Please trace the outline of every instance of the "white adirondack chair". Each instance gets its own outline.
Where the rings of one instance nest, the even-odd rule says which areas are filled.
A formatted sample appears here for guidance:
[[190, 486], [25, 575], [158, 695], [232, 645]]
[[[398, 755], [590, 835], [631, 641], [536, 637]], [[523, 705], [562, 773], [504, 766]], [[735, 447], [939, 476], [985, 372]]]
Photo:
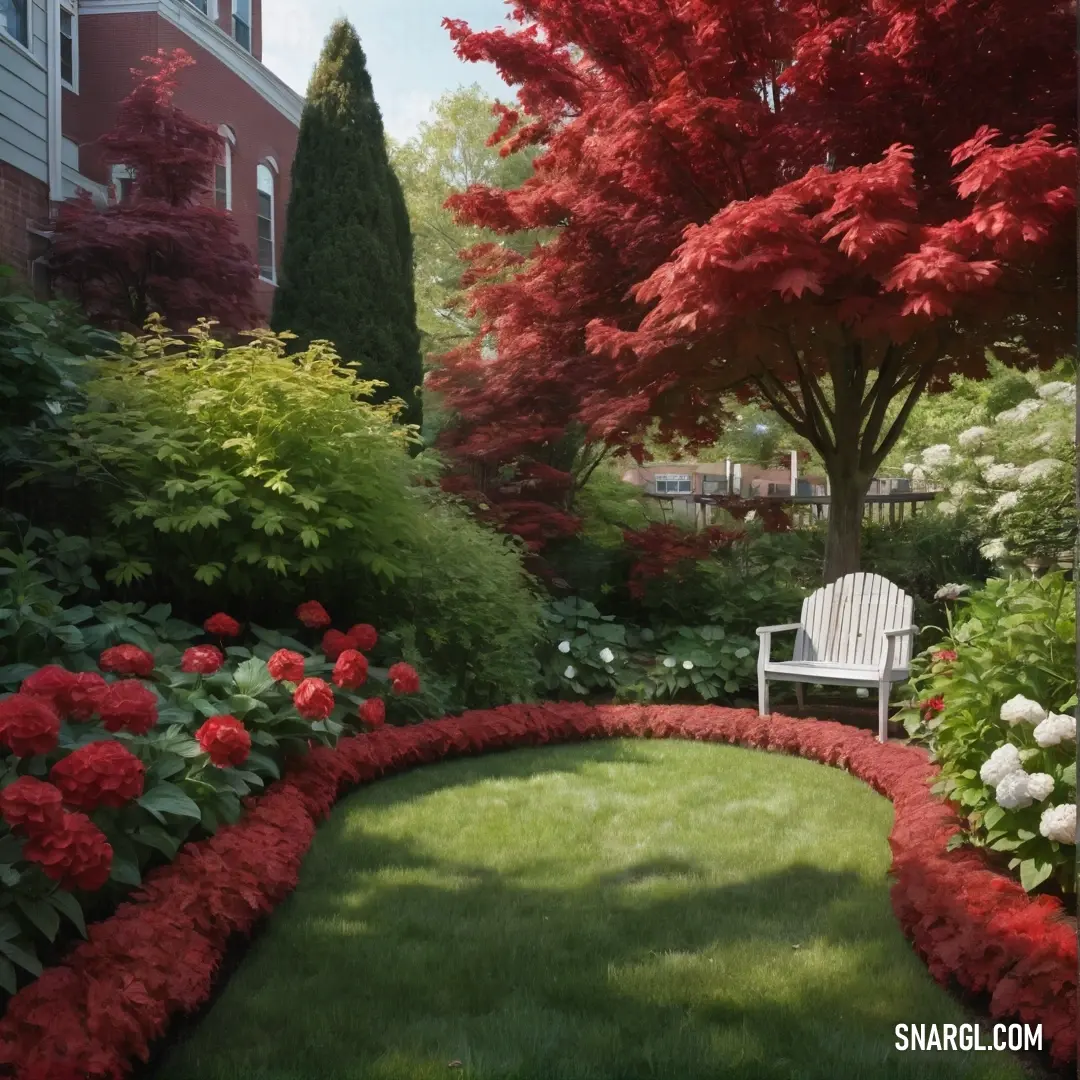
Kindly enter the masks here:
[[[768, 682], [773, 681], [795, 682], [799, 707], [804, 704], [804, 684], [819, 684], [879, 688], [879, 741], [886, 742], [891, 685], [908, 679], [911, 650], [919, 629], [912, 624], [913, 600], [891, 582], [874, 574], [849, 574], [820, 589], [804, 600], [800, 622], [758, 628], [759, 654], [758, 665], [759, 715], [769, 714]], [[779, 661], [771, 659], [771, 634], [796, 630], [792, 659]]]

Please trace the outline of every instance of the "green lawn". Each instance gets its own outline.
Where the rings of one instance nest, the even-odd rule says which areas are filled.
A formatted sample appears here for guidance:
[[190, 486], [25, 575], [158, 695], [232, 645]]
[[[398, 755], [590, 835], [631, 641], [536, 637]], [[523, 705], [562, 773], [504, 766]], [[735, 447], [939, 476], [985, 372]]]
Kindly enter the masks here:
[[895, 1023], [965, 1022], [962, 1010], [935, 984], [903, 938], [890, 909], [886, 874], [892, 806], [849, 775], [808, 761], [737, 748], [673, 741], [596, 742], [450, 762], [377, 783], [344, 801], [318, 835], [296, 893], [281, 907], [195, 1035], [166, 1058], [156, 1080], [422, 1080], [460, 1076], [475, 1080], [769, 1080], [1020, 1079], [1017, 1061], [995, 1053], [896, 1053], [892, 1048]]

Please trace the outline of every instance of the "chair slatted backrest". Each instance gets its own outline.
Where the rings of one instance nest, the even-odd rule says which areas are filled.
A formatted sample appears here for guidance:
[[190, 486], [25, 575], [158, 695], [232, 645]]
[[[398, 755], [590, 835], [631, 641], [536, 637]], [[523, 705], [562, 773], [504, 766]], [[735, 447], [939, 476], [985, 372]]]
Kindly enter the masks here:
[[[847, 575], [820, 589], [804, 600], [801, 618], [802, 627], [796, 635], [793, 660], [811, 660], [850, 665], [877, 665], [884, 659], [886, 646], [883, 631], [887, 629], [904, 629], [912, 624], [913, 600], [894, 584], [877, 575], [856, 573]], [[911, 653], [911, 638], [897, 639], [893, 662], [896, 667], [907, 667]]]

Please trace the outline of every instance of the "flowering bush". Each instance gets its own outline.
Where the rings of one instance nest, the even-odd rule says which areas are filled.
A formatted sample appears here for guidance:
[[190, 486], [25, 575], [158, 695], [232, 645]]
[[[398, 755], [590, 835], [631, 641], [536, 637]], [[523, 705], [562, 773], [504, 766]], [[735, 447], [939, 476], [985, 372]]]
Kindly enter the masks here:
[[[984, 555], [1000, 563], [1036, 557], [1052, 557], [1074, 546], [1077, 533], [1072, 477], [1075, 467], [1074, 419], [1075, 383], [1058, 379], [1040, 382], [1038, 377], [1010, 373], [1001, 385], [1009, 392], [998, 400], [991, 396], [983, 407], [983, 423], [974, 424], [954, 435], [952, 443], [940, 443], [924, 448], [916, 461], [910, 459], [902, 468], [915, 482], [939, 485], [945, 492], [935, 505], [945, 515], [969, 514], [974, 517], [987, 540], [983, 547]], [[1026, 395], [1012, 405], [1018, 393]]]
[[554, 600], [544, 607], [542, 614], [548, 629], [547, 639], [541, 651], [543, 689], [560, 697], [580, 697], [593, 694], [614, 693], [620, 685], [630, 657], [627, 629], [612, 616], [603, 616], [594, 604], [576, 597]]
[[[0, 986], [10, 994], [17, 989], [17, 970], [40, 975], [35, 940], [56, 940], [63, 915], [76, 930], [83, 931], [80, 901], [74, 894], [101, 890], [110, 879], [119, 887], [138, 885], [150, 860], [172, 859], [188, 837], [209, 834], [241, 817], [242, 799], [279, 776], [287, 756], [305, 756], [313, 745], [333, 745], [344, 732], [382, 725], [386, 712], [382, 698], [354, 693], [368, 678], [402, 696], [419, 693], [420, 679], [412, 666], [399, 663], [388, 671], [370, 667], [364, 655], [352, 647], [335, 660], [292, 638], [252, 625], [255, 646], [196, 644], [181, 650], [140, 624], [139, 641], [106, 646], [97, 658], [101, 673], [70, 671], [57, 664], [24, 668], [19, 691], [0, 700], [0, 802]], [[205, 633], [236, 640], [241, 624], [220, 611], [204, 623]], [[348, 640], [374, 644], [378, 634], [366, 623], [349, 631]], [[321, 605], [306, 604], [298, 614], [321, 628]], [[172, 621], [167, 605], [143, 616], [166, 628]], [[174, 637], [186, 641], [200, 631], [181, 625]], [[118, 619], [128, 633], [127, 616]]]
[[657, 642], [658, 654], [645, 671], [645, 677], [639, 688], [641, 699], [645, 701], [659, 700], [700, 699], [706, 702], [727, 698], [754, 682], [757, 658], [757, 641], [738, 635], [728, 635], [722, 626], [707, 626], [698, 628], [678, 627], [663, 634]]
[[336, 751], [317, 749], [252, 806], [245, 820], [185, 849], [173, 864], [153, 871], [131, 901], [95, 928], [94, 936], [13, 999], [0, 1025], [0, 1063], [12, 1067], [18, 1080], [75, 1076], [98, 1080], [124, 1074], [135, 1059], [147, 1060], [151, 1042], [161, 1037], [176, 1014], [195, 1011], [209, 996], [214, 975], [233, 936], [246, 934], [293, 889], [316, 826], [345, 789], [425, 762], [501, 748], [605, 737], [674, 737], [731, 743], [801, 756], [847, 769], [894, 802], [892, 902], [899, 921], [937, 980], [989, 995], [991, 1016], [1041, 1024], [1056, 1063], [1075, 1061], [1077, 942], [1058, 901], [1045, 897], [1030, 900], [1019, 886], [988, 868], [977, 852], [947, 850], [958, 827], [948, 807], [928, 793], [933, 770], [921, 749], [877, 742], [869, 732], [829, 722], [808, 723], [742, 710], [694, 707], [587, 706], [565, 703], [501, 708], [341, 741]]
[[957, 614], [950, 618], [947, 638], [914, 660], [910, 688], [914, 702], [901, 715], [909, 734], [925, 743], [942, 769], [937, 790], [964, 810], [966, 823], [957, 840], [1002, 854], [1027, 890], [1050, 887], [1069, 893], [1075, 889], [1075, 830], [1068, 832], [1069, 820], [1075, 821], [1076, 787], [1076, 720], [1065, 712], [1077, 704], [1075, 656], [1076, 626], [1073, 587], [1058, 573], [1039, 579], [991, 580], [983, 590], [956, 599]]

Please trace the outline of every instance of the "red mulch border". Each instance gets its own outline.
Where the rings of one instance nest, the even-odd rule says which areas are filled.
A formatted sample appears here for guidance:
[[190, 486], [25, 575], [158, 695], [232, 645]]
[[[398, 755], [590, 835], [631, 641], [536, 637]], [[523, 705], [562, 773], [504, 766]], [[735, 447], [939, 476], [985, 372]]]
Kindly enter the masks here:
[[991, 1017], [1043, 1025], [1044, 1041], [1057, 1065], [1075, 1060], [1077, 1047], [1077, 939], [1061, 902], [1048, 897], [1029, 897], [1018, 883], [990, 868], [977, 850], [945, 848], [960, 826], [953, 810], [929, 792], [935, 770], [922, 750], [898, 744], [878, 744], [871, 733], [833, 722], [757, 716], [755, 711], [695, 706], [594, 706], [555, 703], [504, 707], [345, 739], [333, 750], [318, 748], [261, 796], [248, 800], [246, 817], [206, 840], [186, 845], [172, 864], [155, 870], [113, 915], [89, 928], [89, 938], [12, 998], [0, 1025], [0, 1074], [27, 1080], [121, 1080], [164, 1034], [173, 1016], [194, 1011], [209, 997], [215, 974], [233, 935], [245, 935], [293, 889], [318, 821], [326, 817], [340, 794], [353, 786], [424, 763], [492, 750], [603, 737], [676, 737], [729, 743], [801, 756], [847, 770], [894, 802], [892, 903], [900, 923], [937, 980], [989, 995]]

